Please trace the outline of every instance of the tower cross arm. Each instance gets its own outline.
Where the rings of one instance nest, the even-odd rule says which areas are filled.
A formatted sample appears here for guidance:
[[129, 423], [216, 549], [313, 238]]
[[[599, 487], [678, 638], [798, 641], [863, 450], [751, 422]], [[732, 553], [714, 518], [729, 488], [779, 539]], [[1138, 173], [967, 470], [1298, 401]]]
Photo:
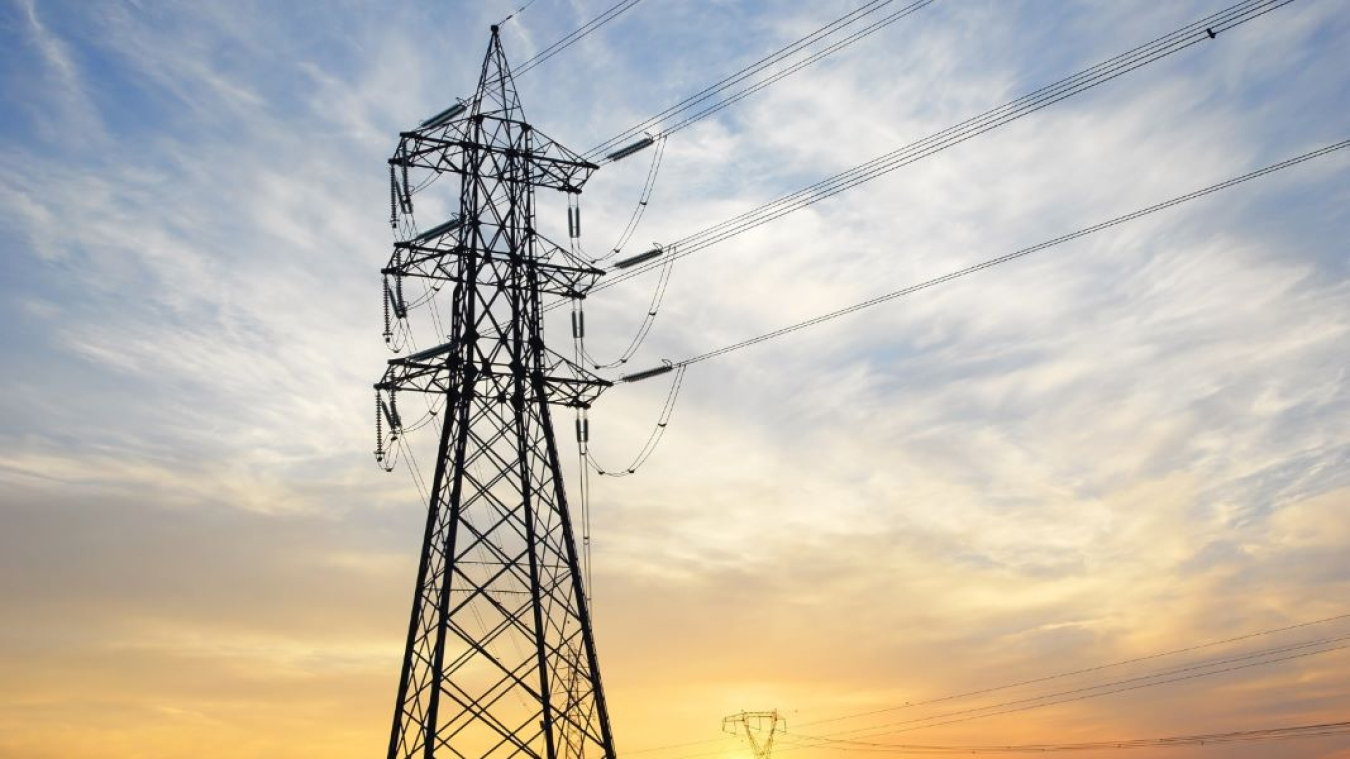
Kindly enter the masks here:
[[[381, 274], [438, 281], [463, 282], [462, 268], [452, 264], [457, 258], [474, 258], [478, 264], [476, 283], [493, 286], [509, 284], [491, 264], [509, 261], [507, 254], [471, 250], [452, 235], [430, 244], [411, 241], [397, 243], [387, 265], [381, 269]], [[583, 297], [606, 272], [582, 261], [564, 249], [539, 237], [541, 259], [530, 260], [526, 264], [538, 277], [539, 293], [573, 298]]]
[[587, 160], [525, 123], [491, 116], [474, 116], [486, 122], [495, 122], [494, 126], [530, 133], [529, 147], [523, 150], [519, 146], [520, 142], [478, 141], [470, 138], [469, 132], [457, 123], [430, 132], [422, 130], [401, 133], [399, 147], [389, 162], [396, 166], [464, 173], [469, 163], [465, 157], [471, 152], [483, 153], [498, 159], [524, 160], [529, 167], [528, 180], [531, 185], [569, 192], [579, 192], [590, 176], [600, 166]]
[[[455, 342], [449, 342], [407, 356], [389, 360], [384, 375], [374, 388], [389, 392], [418, 392], [440, 394], [458, 392], [456, 379], [463, 371], [463, 360]], [[596, 375], [548, 350], [549, 362], [533, 374], [529, 382], [537, 388], [537, 399], [552, 405], [587, 408], [613, 383]], [[473, 366], [475, 392], [490, 396], [499, 394], [497, 388], [505, 386], [496, 380], [508, 379], [521, 373], [518, 368], [498, 363], [481, 363]]]

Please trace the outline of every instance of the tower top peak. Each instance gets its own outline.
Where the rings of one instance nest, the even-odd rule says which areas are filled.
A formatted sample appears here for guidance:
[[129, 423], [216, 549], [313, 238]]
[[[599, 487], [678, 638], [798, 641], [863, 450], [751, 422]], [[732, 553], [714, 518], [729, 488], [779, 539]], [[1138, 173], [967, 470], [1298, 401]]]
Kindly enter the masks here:
[[473, 99], [473, 113], [497, 115], [508, 119], [523, 120], [523, 113], [510, 67], [503, 49], [498, 26], [493, 24], [487, 50], [483, 62], [477, 89]]

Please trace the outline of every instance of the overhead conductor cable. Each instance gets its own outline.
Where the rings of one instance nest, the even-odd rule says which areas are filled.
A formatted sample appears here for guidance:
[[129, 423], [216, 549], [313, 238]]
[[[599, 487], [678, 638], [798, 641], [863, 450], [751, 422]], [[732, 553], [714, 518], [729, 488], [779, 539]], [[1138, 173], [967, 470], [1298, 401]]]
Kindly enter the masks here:
[[[1327, 624], [1342, 622], [1350, 618], [1350, 612], [1252, 632], [1178, 648], [1052, 674], [940, 696], [925, 700], [907, 702], [903, 704], [801, 723], [799, 727], [816, 725], [874, 716], [883, 713], [912, 709], [933, 704], [953, 701], [1046, 682], [1194, 652]], [[718, 739], [696, 741], [630, 750], [627, 754], [644, 754], [718, 743]]]
[[627, 346], [616, 360], [603, 362], [583, 350], [584, 357], [597, 369], [613, 368], [627, 363], [646, 340], [654, 325], [668, 288], [674, 263], [674, 259], [667, 259], [652, 295], [651, 301], [642, 321]]
[[597, 30], [637, 4], [641, 0], [621, 0], [614, 5], [602, 12], [590, 21], [543, 49], [540, 53], [521, 64], [514, 72], [515, 77], [522, 76], [531, 70]]
[[666, 139], [663, 135], [658, 141], [657, 149], [653, 154], [646, 179], [638, 200], [620, 236], [605, 255], [591, 261], [598, 263], [620, 254], [635, 233], [650, 203], [662, 163], [666, 143]]
[[[1138, 47], [927, 137], [676, 241], [680, 248], [679, 257], [689, 255], [872, 180], [1092, 88], [1197, 44], [1211, 41], [1208, 30], [1225, 31], [1254, 20], [1294, 0], [1245, 0]], [[650, 264], [620, 274], [598, 284], [595, 290], [611, 287], [655, 267]]]
[[690, 365], [835, 319], [901, 297], [975, 273], [1151, 214], [1335, 152], [1350, 146], [1350, 140], [1345, 140], [1224, 181], [1040, 243], [1035, 245], [885, 294], [767, 333], [674, 363], [676, 367]]
[[[628, 465], [620, 469], [606, 467], [599, 462], [591, 452], [588, 444], [583, 446], [582, 450], [584, 459], [598, 475], [614, 478], [625, 477], [635, 474], [654, 453], [664, 436], [680, 393], [686, 367], [676, 367], [667, 362], [663, 366], [626, 376], [621, 380], [625, 382], [636, 382], [674, 372], [671, 384], [657, 420], [643, 445]], [[581, 418], [585, 420], [586, 414], [583, 409]]]
[[[895, 0], [870, 0], [861, 6], [729, 75], [678, 103], [606, 140], [587, 152], [587, 156], [599, 155], [648, 129], [653, 128], [668, 118], [689, 110], [778, 63], [787, 59], [808, 47], [892, 3]], [[887, 25], [929, 4], [935, 0], [919, 0], [876, 23], [872, 27]], [[738, 100], [772, 82], [760, 82], [722, 102]], [[838, 49], [838, 44], [826, 52], [818, 53], [805, 63], [794, 66], [789, 73]], [[775, 81], [785, 75], [781, 73], [770, 78]], [[852, 42], [858, 39], [855, 33]]]

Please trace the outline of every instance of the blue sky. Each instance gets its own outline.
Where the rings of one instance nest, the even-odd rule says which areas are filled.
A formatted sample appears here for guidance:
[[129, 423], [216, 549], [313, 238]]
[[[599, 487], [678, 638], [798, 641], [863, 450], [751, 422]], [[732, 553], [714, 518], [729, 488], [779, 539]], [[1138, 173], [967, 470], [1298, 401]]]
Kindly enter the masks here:
[[[390, 710], [422, 507], [405, 471], [384, 475], [371, 462], [370, 386], [383, 366], [378, 271], [388, 254], [386, 161], [398, 134], [472, 90], [488, 31], [513, 3], [72, 3], [8, 0], [1, 6], [0, 341], [0, 520], [0, 636], [0, 755], [43, 757], [42, 734], [79, 734], [59, 755], [181, 756], [204, 738], [225, 756], [368, 755], [379, 748]], [[808, 721], [1343, 613], [1349, 596], [1350, 316], [1350, 155], [1337, 154], [973, 277], [691, 368], [666, 441], [640, 476], [598, 483], [595, 495], [597, 633], [622, 749], [715, 737], [724, 712], [780, 707]], [[977, 262], [1350, 137], [1350, 3], [1302, 0], [1204, 44], [680, 262], [640, 365], [685, 357]], [[672, 137], [637, 244], [677, 238], [919, 138], [1218, 10], [1224, 2], [940, 2]], [[546, 133], [581, 151], [858, 5], [854, 3], [646, 1], [519, 80], [526, 113]], [[1146, 736], [1318, 721], [1348, 696], [1343, 652], [1208, 682], [1209, 691], [1171, 688], [911, 735], [932, 743]], [[597, 455], [619, 461], [644, 440], [666, 390], [657, 380], [612, 390], [591, 416]], [[599, 171], [583, 195], [589, 250], [604, 250], [630, 213], [648, 165], [646, 153]], [[538, 0], [502, 30], [509, 58], [521, 62], [609, 4]], [[643, 314], [653, 280], [610, 288], [587, 303], [593, 351], [617, 353]], [[561, 239], [562, 200], [541, 196], [541, 227]], [[1287, 756], [1342, 756], [1347, 744], [1306, 742]], [[454, 206], [448, 190], [427, 195], [428, 213]], [[77, 707], [97, 715], [77, 731], [68, 715]]]

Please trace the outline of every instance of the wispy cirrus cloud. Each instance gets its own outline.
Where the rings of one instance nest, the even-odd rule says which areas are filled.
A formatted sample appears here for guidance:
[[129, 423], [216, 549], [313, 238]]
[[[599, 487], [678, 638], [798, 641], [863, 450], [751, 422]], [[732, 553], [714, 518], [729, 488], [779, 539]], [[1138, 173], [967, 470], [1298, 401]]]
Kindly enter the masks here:
[[[1333, 615], [1345, 593], [1347, 375], [1345, 157], [1335, 156], [932, 291], [693, 367], [663, 447], [637, 477], [600, 482], [594, 501], [597, 635], [622, 747], [714, 738], [721, 713], [775, 705], [808, 722]], [[387, 253], [385, 159], [396, 135], [472, 85], [487, 26], [515, 8], [307, 7], [81, 7], [16, 4], [10, 26], [27, 52], [6, 58], [6, 79], [42, 81], [18, 105], [36, 129], [8, 131], [0, 172], [5, 244], [3, 410], [4, 562], [8, 683], [3, 751], [44, 757], [45, 734], [73, 735], [62, 756], [215, 751], [233, 756], [370, 754], [383, 742], [420, 528], [416, 489], [370, 467], [370, 388], [381, 367], [377, 270]], [[1344, 137], [1347, 23], [1332, 5], [1294, 4], [1214, 41], [680, 262], [640, 365], [701, 352], [1096, 222]], [[1195, 4], [942, 3], [673, 137], [639, 241], [674, 239], [935, 131], [1216, 9]], [[850, 8], [766, 3], [639, 7], [520, 81], [528, 115], [546, 132], [581, 150]], [[1345, 693], [1344, 656], [1330, 653], [1256, 671], [920, 733], [929, 742], [1159, 735], [1330, 719]], [[658, 380], [613, 389], [592, 414], [597, 453], [616, 462], [645, 439], [665, 389]], [[584, 194], [588, 247], [601, 251], [628, 217], [647, 155], [601, 171]], [[646, 308], [652, 282], [640, 280], [589, 299], [592, 349], [612, 353]], [[520, 61], [600, 8], [537, 4], [505, 27], [510, 55]], [[420, 195], [419, 216], [447, 214], [453, 191]], [[541, 227], [560, 227], [559, 199], [541, 196]], [[104, 716], [77, 730], [64, 715], [77, 706]], [[62, 136], [87, 125], [92, 138], [69, 147]], [[1304, 743], [1299, 756], [1329, 756], [1328, 744]]]

